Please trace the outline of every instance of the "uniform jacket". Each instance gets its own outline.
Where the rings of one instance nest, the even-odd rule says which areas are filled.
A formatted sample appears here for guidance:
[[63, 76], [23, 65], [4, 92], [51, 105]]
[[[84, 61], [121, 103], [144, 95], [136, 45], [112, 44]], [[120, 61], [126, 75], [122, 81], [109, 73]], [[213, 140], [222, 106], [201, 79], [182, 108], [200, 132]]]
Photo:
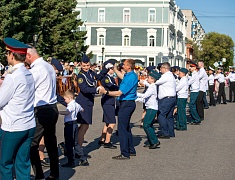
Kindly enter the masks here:
[[80, 73], [77, 75], [78, 83], [78, 87], [80, 88], [80, 92], [76, 98], [76, 102], [78, 102], [82, 107], [85, 106], [93, 106], [94, 104], [94, 99], [96, 92], [97, 85], [96, 80], [100, 80], [107, 74], [108, 70], [109, 69], [104, 68], [99, 74], [97, 74], [91, 70], [90, 70], [87, 72], [85, 72], [81, 69]]
[[[101, 83], [103, 87], [107, 90], [112, 91], [116, 91], [120, 88], [116, 85], [115, 79], [111, 76], [108, 73], [103, 79], [102, 77]], [[114, 105], [115, 103], [115, 98], [111, 96], [103, 94], [102, 96], [101, 103], [102, 105], [107, 104], [109, 104]]]

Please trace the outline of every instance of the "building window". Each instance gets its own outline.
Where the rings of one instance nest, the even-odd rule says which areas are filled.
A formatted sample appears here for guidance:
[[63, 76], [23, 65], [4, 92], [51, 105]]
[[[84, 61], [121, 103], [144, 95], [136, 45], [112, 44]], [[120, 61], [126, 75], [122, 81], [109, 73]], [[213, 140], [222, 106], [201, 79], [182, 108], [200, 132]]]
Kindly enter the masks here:
[[149, 39], [149, 46], [155, 46], [155, 37], [154, 36], [150, 36]]
[[103, 8], [99, 8], [98, 13], [98, 22], [105, 22], [105, 9]]
[[155, 29], [147, 29], [147, 34], [148, 42], [147, 46], [152, 46], [152, 47], [156, 46], [156, 36], [157, 30]]
[[122, 29], [122, 46], [130, 46], [131, 44], [131, 32], [132, 30], [127, 28], [123, 28], [125, 29]]
[[99, 43], [98, 45], [105, 45], [105, 39], [104, 35], [100, 35], [99, 38], [98, 44]]
[[127, 35], [125, 35], [124, 38], [124, 46], [130, 46], [130, 37]]
[[97, 45], [100, 46], [104, 46], [105, 45], [106, 37], [106, 29], [103, 28], [99, 28], [95, 30], [97, 30]]
[[131, 13], [130, 15], [130, 9], [126, 9], [126, 7], [123, 11], [123, 22], [125, 23], [129, 23], [130, 21], [130, 17]]
[[149, 9], [149, 17], [148, 21], [151, 22], [155, 22], [156, 16], [156, 10], [154, 9]]
[[152, 58], [149, 58], [149, 66], [154, 66], [154, 58], [150, 57]]

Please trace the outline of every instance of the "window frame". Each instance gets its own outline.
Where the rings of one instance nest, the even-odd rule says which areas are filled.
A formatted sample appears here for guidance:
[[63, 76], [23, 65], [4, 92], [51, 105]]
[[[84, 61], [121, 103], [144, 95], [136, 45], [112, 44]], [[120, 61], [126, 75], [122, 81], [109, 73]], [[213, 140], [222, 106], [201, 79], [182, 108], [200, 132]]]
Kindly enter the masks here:
[[[105, 22], [105, 8], [99, 8], [98, 11], [98, 22]], [[102, 15], [103, 19], [100, 18], [102, 13], [99, 12], [103, 11], [103, 17]]]
[[[148, 11], [148, 22], [151, 23], [155, 23], [156, 21], [156, 9], [154, 8], [149, 8]], [[149, 21], [151, 20], [151, 16], [150, 11], [154, 11], [154, 17], [153, 15], [154, 19], [153, 21]]]
[[[131, 21], [131, 9], [129, 8], [124, 8], [123, 11], [123, 23], [130, 23]], [[129, 21], [126, 21], [127, 18], [126, 17], [125, 11], [128, 10], [129, 12]], [[127, 13], [127, 15], [128, 15], [128, 14]]]

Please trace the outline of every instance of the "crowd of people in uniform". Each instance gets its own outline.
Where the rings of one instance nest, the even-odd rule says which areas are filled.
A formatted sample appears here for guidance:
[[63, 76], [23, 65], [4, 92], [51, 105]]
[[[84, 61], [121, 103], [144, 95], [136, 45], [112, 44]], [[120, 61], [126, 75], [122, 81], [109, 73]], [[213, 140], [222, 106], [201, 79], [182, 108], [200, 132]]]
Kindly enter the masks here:
[[[209, 75], [204, 68], [204, 62], [200, 60], [196, 63], [192, 62], [189, 69], [170, 66], [168, 62], [160, 63], [158, 67], [150, 66], [146, 68], [147, 79], [139, 82], [137, 75], [134, 71], [136, 62], [132, 59], [127, 59], [116, 67], [116, 61], [112, 59], [105, 61], [99, 75], [91, 69], [90, 60], [85, 54], [82, 58], [80, 71], [76, 76], [79, 92], [76, 98], [73, 90], [67, 90], [62, 97], [56, 93], [56, 74], [61, 67], [59, 62], [54, 60], [50, 64], [41, 57], [33, 46], [24, 44], [12, 38], [5, 38], [7, 62], [14, 68], [3, 78], [0, 90], [0, 114], [2, 121], [0, 132], [0, 173], [1, 179], [13, 179], [13, 167], [16, 179], [30, 179], [30, 170], [31, 164], [36, 179], [45, 179], [38, 151], [40, 142], [43, 136], [50, 161], [50, 174], [46, 179], [59, 179], [59, 160], [57, 147], [56, 126], [59, 114], [64, 115], [64, 133], [67, 161], [62, 167], [88, 166], [88, 157], [83, 150], [84, 137], [92, 122], [92, 116], [95, 94], [102, 94], [101, 101], [103, 112], [103, 120], [104, 124], [98, 145], [112, 149], [118, 148], [110, 140], [117, 120], [117, 127], [120, 144], [120, 154], [111, 158], [117, 160], [128, 160], [132, 156], [136, 156], [136, 151], [133, 142], [130, 121], [136, 107], [136, 100], [144, 103], [143, 128], [147, 136], [148, 143], [144, 147], [151, 149], [159, 148], [160, 143], [159, 139], [167, 139], [175, 137], [175, 129], [182, 131], [187, 130], [186, 106], [189, 99], [189, 106], [192, 125], [199, 125], [204, 119], [204, 112], [206, 92], [209, 88], [210, 100], [209, 105], [226, 104], [225, 85], [225, 80], [230, 79], [230, 92], [229, 101], [232, 101], [232, 93], [235, 93], [235, 74], [233, 67], [230, 67], [231, 72], [226, 78], [222, 72], [222, 68], [218, 67], [218, 73], [214, 75], [214, 69], [209, 66]], [[219, 81], [219, 89], [217, 100], [214, 99], [215, 81]], [[137, 93], [137, 87], [139, 83], [144, 84], [146, 88], [143, 93]], [[66, 106], [66, 111], [58, 111], [57, 101]], [[157, 136], [153, 124], [157, 118], [159, 125]], [[118, 78], [118, 85], [114, 78], [114, 73]], [[75, 163], [75, 158], [79, 159], [78, 164]], [[223, 102], [220, 101], [223, 96]]]

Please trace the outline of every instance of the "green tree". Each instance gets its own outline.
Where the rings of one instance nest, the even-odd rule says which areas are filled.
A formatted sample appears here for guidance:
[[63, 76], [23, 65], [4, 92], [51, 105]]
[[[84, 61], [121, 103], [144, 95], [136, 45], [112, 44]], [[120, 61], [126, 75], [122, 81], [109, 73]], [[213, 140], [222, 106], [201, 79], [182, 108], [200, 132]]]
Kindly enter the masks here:
[[205, 61], [205, 65], [208, 66], [213, 66], [214, 63], [220, 61], [222, 61], [222, 58], [226, 58], [226, 62], [224, 63], [223, 64], [224, 68], [228, 69], [228, 66], [233, 65], [234, 51], [234, 43], [231, 37], [227, 35], [214, 32], [209, 32], [211, 33], [206, 34], [204, 39], [203, 39], [201, 48], [202, 48], [201, 52], [200, 53], [200, 59], [202, 59]]
[[[38, 43], [38, 47], [43, 54], [47, 54], [54, 57], [71, 61], [74, 61], [76, 58], [76, 54], [77, 48], [80, 53], [82, 46], [83, 48], [83, 43], [85, 39], [86, 32], [82, 31], [78, 31], [78, 27], [82, 25], [83, 22], [79, 19], [76, 19], [80, 12], [74, 12], [77, 2], [76, 0], [66, 0], [62, 1], [54, 0], [40, 0], [38, 6], [39, 10], [39, 26], [37, 26], [37, 29], [39, 37]], [[79, 42], [79, 46], [80, 47], [76, 48], [76, 43]]]
[[[0, 0], [0, 36], [2, 40], [5, 37], [13, 37], [23, 42], [28, 43], [33, 43], [33, 35], [38, 35], [37, 45], [36, 47], [41, 55], [46, 57], [50, 56], [71, 61], [76, 59], [77, 49], [80, 53], [82, 49], [85, 52], [88, 47], [83, 45], [84, 43], [86, 32], [78, 30], [78, 27], [82, 25], [83, 22], [77, 18], [79, 12], [74, 12], [77, 2], [76, 0], [65, 0], [61, 1], [55, 0], [23, 0], [19, 1], [15, 0]], [[4, 46], [2, 42], [0, 49], [2, 53], [4, 50]], [[80, 47], [76, 48], [76, 42], [79, 42], [79, 46]], [[3, 59], [3, 56], [0, 57]]]
[[[6, 37], [13, 37], [25, 43], [28, 37], [28, 35], [34, 33], [37, 22], [34, 16], [36, 12], [35, 3], [37, 1], [23, 0], [19, 1], [13, 0], [12, 1], [6, 0], [1, 0], [0, 3], [0, 38], [2, 39]], [[0, 50], [1, 53], [0, 60], [1, 61], [6, 63], [5, 58], [3, 54], [5, 48], [3, 43], [1, 43]]]

